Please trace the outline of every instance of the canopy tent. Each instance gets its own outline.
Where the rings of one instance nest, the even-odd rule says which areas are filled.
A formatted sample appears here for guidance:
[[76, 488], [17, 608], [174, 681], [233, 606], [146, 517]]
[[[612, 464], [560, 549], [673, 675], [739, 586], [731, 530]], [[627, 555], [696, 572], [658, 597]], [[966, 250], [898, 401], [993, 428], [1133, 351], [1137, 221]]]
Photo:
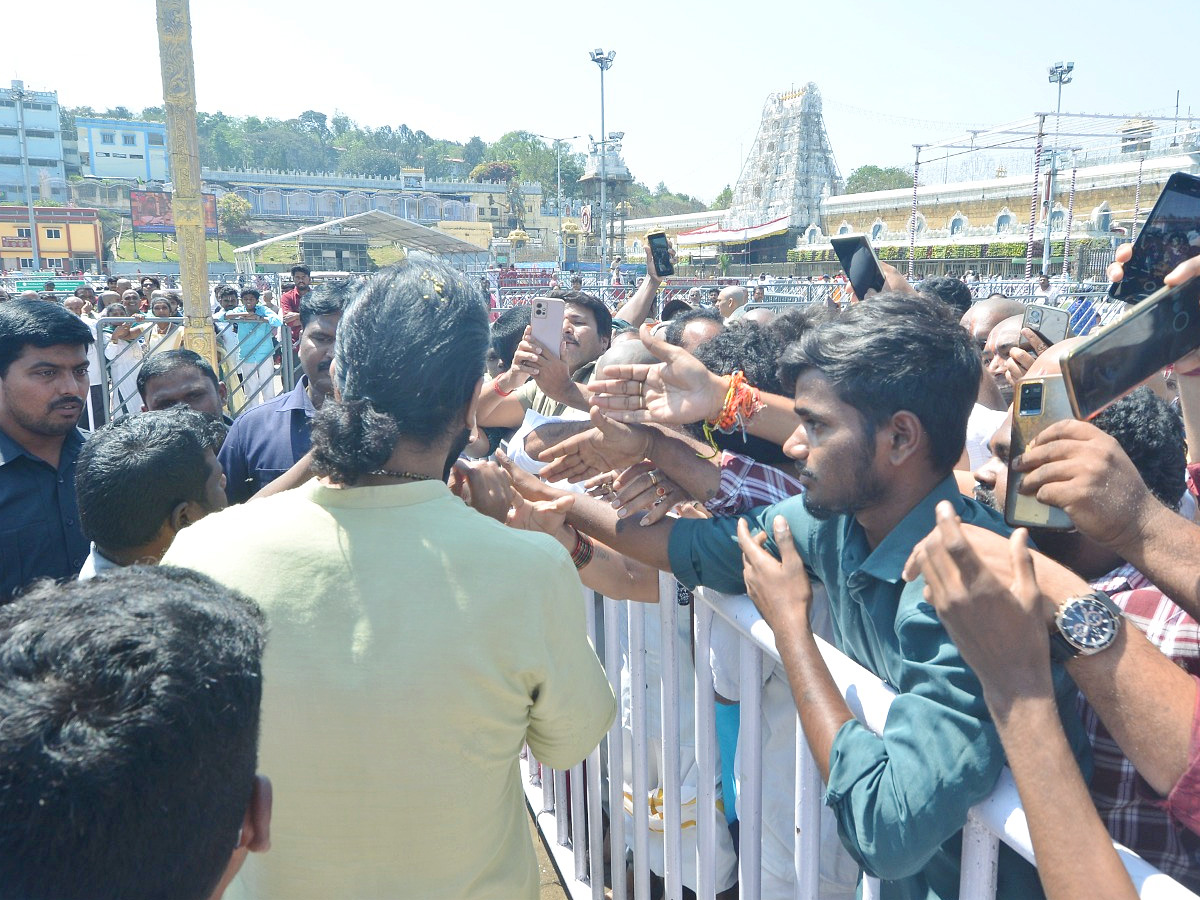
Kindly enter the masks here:
[[343, 229], [362, 233], [370, 238], [399, 244], [409, 250], [422, 250], [445, 257], [456, 267], [464, 270], [469, 266], [486, 266], [490, 254], [487, 250], [436, 229], [427, 227], [379, 210], [365, 212], [313, 225], [247, 245], [235, 249], [238, 272], [253, 272], [255, 252], [271, 244], [298, 239], [306, 234], [321, 233], [340, 233]]

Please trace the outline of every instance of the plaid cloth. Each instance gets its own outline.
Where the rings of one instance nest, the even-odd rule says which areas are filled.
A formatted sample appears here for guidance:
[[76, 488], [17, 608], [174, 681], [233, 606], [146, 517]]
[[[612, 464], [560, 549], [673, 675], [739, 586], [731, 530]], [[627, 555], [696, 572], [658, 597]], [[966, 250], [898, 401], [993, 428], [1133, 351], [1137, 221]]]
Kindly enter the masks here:
[[732, 516], [756, 507], [775, 503], [802, 492], [802, 486], [796, 478], [778, 468], [757, 462], [749, 457], [723, 451], [719, 463], [721, 470], [720, 482], [716, 496], [704, 503], [705, 508], [715, 516]]
[[[1194, 828], [1200, 823], [1200, 728], [1193, 718], [1192, 767], [1164, 800], [1139, 775], [1081, 694], [1078, 707], [1094, 753], [1095, 770], [1090, 786], [1091, 796], [1112, 837], [1194, 892], [1200, 889], [1200, 837], [1184, 825]], [[1128, 621], [1143, 631], [1155, 646], [1194, 677], [1200, 675], [1200, 625], [1131, 566], [1125, 564], [1091, 585], [1109, 595], [1123, 610]]]

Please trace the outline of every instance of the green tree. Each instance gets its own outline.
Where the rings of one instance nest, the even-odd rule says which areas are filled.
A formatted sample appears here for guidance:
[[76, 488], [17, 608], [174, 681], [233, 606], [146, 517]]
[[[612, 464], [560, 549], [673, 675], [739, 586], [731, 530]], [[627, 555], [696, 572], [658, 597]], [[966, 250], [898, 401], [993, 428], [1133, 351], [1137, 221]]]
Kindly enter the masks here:
[[473, 136], [462, 149], [462, 159], [467, 166], [474, 167], [483, 161], [487, 150], [487, 146], [479, 136]]
[[376, 177], [398, 177], [403, 166], [399, 156], [393, 152], [360, 144], [356, 144], [341, 154], [338, 161], [338, 171], [344, 174], [366, 175]]
[[488, 181], [506, 183], [514, 179], [518, 171], [515, 162], [503, 160], [480, 163], [470, 171], [469, 178], [474, 181]]
[[731, 187], [728, 183], [721, 192], [717, 195], [712, 204], [711, 208], [716, 210], [727, 209], [732, 205], [732, 191]]
[[220, 228], [226, 233], [231, 233], [243, 231], [248, 223], [252, 209], [250, 202], [232, 191], [222, 195], [217, 202], [217, 206]]
[[154, 107], [147, 107], [142, 109], [140, 116], [142, 120], [161, 123], [166, 121], [165, 108], [156, 106]]
[[847, 179], [845, 189], [848, 194], [904, 188], [912, 186], [912, 172], [904, 168], [896, 167], [880, 167], [872, 165], [860, 166], [852, 171]]

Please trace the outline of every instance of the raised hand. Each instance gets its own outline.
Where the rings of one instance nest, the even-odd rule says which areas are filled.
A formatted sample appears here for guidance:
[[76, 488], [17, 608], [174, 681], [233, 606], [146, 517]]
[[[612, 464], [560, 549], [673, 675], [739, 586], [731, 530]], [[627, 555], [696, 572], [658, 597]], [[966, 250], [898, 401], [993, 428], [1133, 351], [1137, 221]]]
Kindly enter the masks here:
[[721, 413], [728, 386], [727, 379], [712, 373], [690, 353], [653, 335], [650, 326], [642, 325], [640, 332], [642, 343], [663, 363], [607, 366], [601, 374], [605, 378], [591, 382], [590, 388], [595, 406], [610, 412], [611, 418], [624, 422], [657, 422], [667, 424], [686, 424], [716, 417]]
[[542, 450], [536, 458], [550, 463], [541, 472], [542, 477], [550, 481], [567, 480], [574, 483], [611, 470], [623, 470], [646, 458], [652, 441], [652, 435], [643, 427], [626, 425], [610, 418], [594, 406], [589, 413], [593, 427]]
[[767, 535], [764, 531], [752, 537], [745, 519], [738, 519], [737, 532], [738, 542], [743, 554], [743, 575], [748, 594], [772, 630], [780, 634], [789, 627], [808, 627], [812, 594], [811, 583], [795, 545], [789, 526], [783, 515], [776, 515], [772, 524], [775, 542], [779, 550], [779, 559], [765, 549]]

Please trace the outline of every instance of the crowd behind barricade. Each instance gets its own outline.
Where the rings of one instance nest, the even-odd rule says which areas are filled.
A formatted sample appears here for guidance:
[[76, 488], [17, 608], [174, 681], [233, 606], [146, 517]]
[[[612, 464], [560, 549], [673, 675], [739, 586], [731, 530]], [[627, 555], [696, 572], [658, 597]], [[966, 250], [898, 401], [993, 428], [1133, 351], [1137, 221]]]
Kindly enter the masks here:
[[[565, 770], [588, 757], [619, 716], [620, 740], [658, 739], [665, 727], [657, 694], [648, 698], [645, 735], [630, 711], [634, 675], [628, 646], [607, 676], [586, 631], [591, 591], [625, 603], [672, 603], [674, 640], [691, 645], [697, 588], [750, 596], [772, 630], [781, 663], [746, 685], [735, 636], [714, 623], [709, 659], [677, 655], [684, 818], [718, 823], [713, 869], [719, 896], [737, 897], [741, 758], [729, 778], [700, 789], [691, 715], [695, 679], [712, 677], [723, 749], [739, 754], [732, 702], [762, 693], [761, 897], [794, 896], [796, 714], [825, 786], [819, 879], [822, 898], [854, 897], [865, 874], [880, 879], [882, 897], [956, 898], [965, 819], [1010, 766], [1028, 816], [1038, 868], [1003, 847], [997, 867], [997, 897], [1133, 896], [1114, 839], [1190, 889], [1200, 890], [1200, 605], [1196, 479], [1200, 469], [1200, 353], [1190, 354], [1089, 421], [1062, 420], [1010, 459], [1014, 386], [1053, 373], [1078, 336], [1054, 343], [1024, 325], [1025, 301], [1060, 302], [1050, 278], [1018, 296], [960, 278], [910, 282], [888, 266], [884, 291], [771, 309], [769, 278], [660, 297], [663, 282], [648, 251], [646, 276], [613, 308], [581, 282], [535, 286], [564, 304], [561, 340], [549, 346], [534, 339], [529, 305], [498, 305], [491, 287], [424, 254], [364, 279], [314, 286], [301, 265], [277, 305], [255, 286], [220, 286], [213, 297], [219, 368], [181, 346], [179, 296], [151, 278], [50, 302], [33, 297], [0, 302], [0, 782], [0, 898], [205, 897], [336, 897], [535, 897], [539, 891], [517, 758]], [[603, 774], [623, 781], [625, 842], [648, 843], [652, 870], [663, 876], [664, 762], [656, 758], [643, 792], [625, 770]], [[859, 722], [825, 666], [819, 636], [897, 691], [880, 733]], [[1073, 530], [1011, 529], [1001, 512], [1014, 472], [1023, 493], [1067, 512]], [[664, 676], [655, 648], [672, 634], [648, 629], [645, 682]], [[1103, 317], [1095, 304], [1070, 308], [1073, 333], [1095, 329]], [[682, 884], [697, 888], [695, 827], [684, 842]], [[1200, 277], [1200, 258], [1168, 275], [1169, 285]]]

